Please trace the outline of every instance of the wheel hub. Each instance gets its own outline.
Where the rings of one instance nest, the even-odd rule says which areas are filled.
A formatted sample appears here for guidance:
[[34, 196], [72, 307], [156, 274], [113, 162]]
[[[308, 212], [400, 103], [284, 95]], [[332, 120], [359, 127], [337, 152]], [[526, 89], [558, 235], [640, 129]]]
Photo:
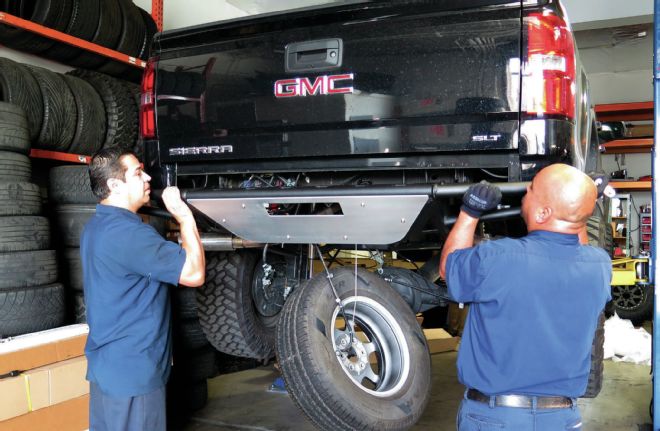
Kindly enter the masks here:
[[285, 275], [285, 268], [278, 264], [274, 264], [267, 276], [268, 283], [264, 283], [265, 273], [264, 268], [260, 265], [258, 265], [253, 278], [252, 293], [256, 311], [261, 315], [267, 317], [273, 317], [279, 313], [285, 301], [285, 293], [287, 285], [287, 279]]
[[344, 369], [348, 371], [354, 378], [358, 378], [369, 365], [369, 355], [363, 343], [356, 339], [351, 343], [349, 334], [343, 334], [338, 337], [339, 341], [335, 344], [341, 348], [336, 353], [338, 358]]

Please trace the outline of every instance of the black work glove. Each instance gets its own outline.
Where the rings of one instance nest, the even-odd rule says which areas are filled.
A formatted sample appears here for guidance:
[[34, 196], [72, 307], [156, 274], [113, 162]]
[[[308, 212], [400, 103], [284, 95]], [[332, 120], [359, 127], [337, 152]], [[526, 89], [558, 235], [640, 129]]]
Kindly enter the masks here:
[[464, 195], [461, 210], [465, 212], [469, 215], [475, 218], [479, 218], [483, 212], [491, 210], [497, 207], [501, 200], [502, 196], [501, 190], [497, 187], [492, 185], [483, 179], [480, 183], [471, 185]]
[[614, 189], [609, 185], [609, 178], [607, 174], [600, 172], [595, 172], [593, 171], [587, 174], [594, 182], [596, 186], [597, 190], [597, 198], [600, 198], [604, 196], [613, 197], [615, 193]]

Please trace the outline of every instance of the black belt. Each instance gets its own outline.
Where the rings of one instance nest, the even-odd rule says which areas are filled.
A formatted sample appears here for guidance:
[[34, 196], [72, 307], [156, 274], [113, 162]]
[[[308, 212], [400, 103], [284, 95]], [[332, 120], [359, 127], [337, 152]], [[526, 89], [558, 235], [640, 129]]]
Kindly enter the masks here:
[[[521, 408], [532, 408], [535, 399], [537, 409], [555, 409], [568, 408], [573, 406], [573, 402], [571, 398], [558, 396], [541, 396], [511, 395], [495, 395], [494, 400], [495, 406], [499, 406]], [[489, 404], [491, 400], [491, 396], [486, 395], [475, 389], [469, 389], [467, 392], [467, 398], [471, 400]]]

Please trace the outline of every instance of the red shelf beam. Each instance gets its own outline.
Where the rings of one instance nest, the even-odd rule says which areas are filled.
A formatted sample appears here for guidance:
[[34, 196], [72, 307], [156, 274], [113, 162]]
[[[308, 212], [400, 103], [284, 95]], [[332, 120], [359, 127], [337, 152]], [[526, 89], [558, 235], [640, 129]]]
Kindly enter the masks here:
[[602, 145], [605, 150], [604, 153], [609, 154], [636, 153], [650, 153], [653, 146], [653, 138], [632, 138], [630, 139], [620, 139], [607, 142]]
[[615, 190], [620, 191], [651, 191], [652, 187], [651, 181], [610, 181], [609, 183]]
[[0, 11], [0, 22], [33, 32], [49, 38], [81, 48], [94, 53], [102, 55], [121, 62], [141, 68], [146, 67], [146, 62], [138, 58], [132, 57], [127, 55], [95, 44], [90, 42], [67, 34], [15, 16]]
[[630, 121], [653, 120], [653, 104], [652, 100], [647, 102], [621, 103], [595, 105], [595, 111], [597, 119], [602, 122], [609, 121]]
[[29, 156], [33, 158], [38, 158], [54, 160], [83, 164], [89, 164], [91, 157], [89, 156], [74, 154], [53, 151], [38, 149], [31, 149]]

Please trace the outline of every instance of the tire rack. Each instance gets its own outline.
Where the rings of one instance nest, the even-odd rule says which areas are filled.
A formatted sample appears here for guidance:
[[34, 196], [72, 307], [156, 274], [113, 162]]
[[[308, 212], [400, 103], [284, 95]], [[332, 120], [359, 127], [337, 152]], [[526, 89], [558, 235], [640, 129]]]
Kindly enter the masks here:
[[[143, 69], [146, 67], [146, 62], [142, 60], [64, 33], [21, 18], [4, 12], [0, 12], [0, 23], [6, 24], [36, 33], [43, 36], [84, 49], [93, 53], [99, 54], [120, 62], [125, 63]], [[29, 157], [49, 159], [68, 162], [89, 164], [90, 155], [82, 155], [36, 149], [31, 149]], [[160, 32], [162, 30], [163, 14], [162, 0], [152, 0], [152, 14]]]

